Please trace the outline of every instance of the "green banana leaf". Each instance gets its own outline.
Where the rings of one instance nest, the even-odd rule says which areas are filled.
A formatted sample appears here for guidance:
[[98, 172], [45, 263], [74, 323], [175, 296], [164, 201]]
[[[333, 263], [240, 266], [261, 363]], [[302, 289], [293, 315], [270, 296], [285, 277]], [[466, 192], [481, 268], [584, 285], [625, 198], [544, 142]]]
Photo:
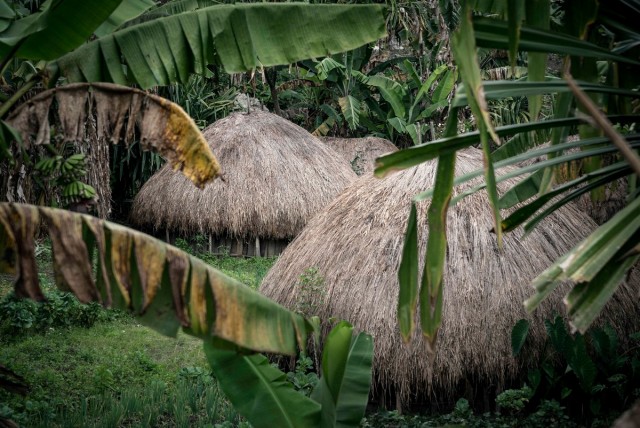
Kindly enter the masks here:
[[125, 84], [135, 83], [146, 89], [153, 86], [169, 84], [176, 81], [185, 82], [191, 73], [206, 73], [206, 65], [219, 61], [227, 72], [233, 73], [271, 65], [287, 64], [308, 58], [325, 56], [334, 53], [346, 51], [376, 40], [385, 34], [383, 7], [375, 5], [315, 5], [288, 3], [276, 4], [262, 3], [213, 6], [164, 17], [128, 27], [88, 43], [50, 64], [49, 69], [52, 76], [60, 74], [71, 82], [86, 81], [104, 81]]
[[101, 24], [94, 32], [95, 36], [102, 37], [112, 32], [127, 22], [141, 15], [146, 11], [155, 6], [155, 3], [151, 0], [128, 0], [121, 3], [115, 10], [108, 19]]
[[13, 51], [17, 57], [38, 60], [52, 60], [76, 48], [86, 41], [102, 23], [107, 20], [124, 0], [103, 0], [96, 2], [81, 0], [49, 0], [43, 4], [41, 11], [15, 21], [0, 33], [0, 57], [5, 58]]
[[265, 356], [260, 354], [248, 355], [242, 355], [235, 349], [218, 340], [204, 342], [204, 349], [208, 360], [223, 390], [237, 411], [243, 416], [255, 427], [311, 428], [319, 426], [321, 405], [315, 401], [294, 390], [293, 385], [287, 381], [286, 374], [273, 366]]
[[371, 372], [373, 353], [373, 341], [370, 335], [361, 333], [353, 338], [353, 327], [345, 321], [339, 323], [330, 332], [325, 341], [322, 359], [322, 376], [310, 397], [322, 405], [320, 427], [357, 427], [362, 419], [366, 409], [371, 381]]

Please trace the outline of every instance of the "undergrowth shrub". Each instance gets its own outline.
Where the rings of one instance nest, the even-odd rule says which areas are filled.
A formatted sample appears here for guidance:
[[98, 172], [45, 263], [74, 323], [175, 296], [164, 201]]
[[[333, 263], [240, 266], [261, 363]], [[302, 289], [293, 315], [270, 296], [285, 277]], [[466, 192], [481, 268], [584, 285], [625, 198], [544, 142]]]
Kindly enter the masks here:
[[319, 378], [316, 372], [314, 372], [314, 364], [312, 359], [306, 356], [300, 356], [296, 362], [295, 371], [287, 373], [287, 380], [293, 384], [295, 390], [307, 396], [310, 396], [313, 390], [317, 385]]
[[[518, 412], [527, 407], [532, 410], [528, 402], [541, 406], [545, 405], [546, 414], [559, 414], [558, 406], [572, 419], [590, 427], [609, 426], [614, 419], [640, 397], [640, 334], [630, 334], [627, 349], [622, 348], [620, 339], [614, 329], [608, 326], [591, 328], [585, 335], [569, 333], [564, 320], [559, 316], [552, 320], [545, 320], [547, 336], [546, 352], [539, 363], [527, 373], [527, 383], [523, 388], [505, 391], [499, 398], [503, 402], [498, 404], [509, 411]], [[517, 335], [515, 326], [511, 337], [516, 342], [525, 344], [528, 328], [522, 329]], [[514, 351], [519, 350], [522, 346], [513, 346]], [[517, 324], [521, 326], [527, 323], [522, 320]]]
[[14, 293], [9, 293], [0, 302], [0, 334], [12, 337], [17, 337], [26, 333], [43, 332], [58, 328], [66, 328], [74, 326], [85, 327], [92, 327], [96, 322], [113, 320], [124, 315], [118, 311], [108, 310], [97, 303], [82, 304], [71, 293], [56, 291], [46, 292], [46, 302], [36, 302], [30, 299], [17, 298]]
[[296, 285], [297, 293], [297, 297], [294, 310], [302, 314], [307, 318], [316, 315], [318, 311], [323, 304], [326, 293], [326, 287], [324, 278], [315, 266], [307, 269], [300, 276], [299, 280]]

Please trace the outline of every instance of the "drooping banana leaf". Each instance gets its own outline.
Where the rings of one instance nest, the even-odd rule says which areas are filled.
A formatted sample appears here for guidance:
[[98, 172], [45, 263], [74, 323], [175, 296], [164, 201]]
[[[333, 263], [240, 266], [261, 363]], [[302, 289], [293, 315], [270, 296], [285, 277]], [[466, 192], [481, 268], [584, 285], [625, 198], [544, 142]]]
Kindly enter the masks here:
[[[100, 219], [63, 210], [20, 204], [0, 203], [0, 271], [16, 275], [15, 289], [16, 295], [40, 300], [44, 298], [39, 282], [35, 256], [34, 234], [43, 221], [52, 243], [54, 272], [57, 287], [73, 292], [82, 302], [99, 301], [106, 305], [134, 312], [142, 322], [166, 335], [174, 336], [181, 325], [189, 333], [207, 340], [217, 337], [249, 350], [281, 353], [293, 355], [304, 346], [309, 325], [302, 317], [280, 306], [248, 287], [228, 277], [187, 253], [144, 234]], [[98, 270], [94, 278], [92, 262], [97, 263]]]
[[294, 390], [293, 385], [287, 381], [286, 374], [272, 365], [266, 357], [260, 354], [244, 355], [218, 340], [211, 342], [205, 340], [204, 347], [205, 353], [221, 387], [237, 411], [243, 416], [255, 427], [284, 427], [288, 428], [307, 427], [313, 428], [319, 426], [321, 407], [319, 403]]
[[139, 130], [138, 138], [144, 149], [156, 151], [171, 162], [175, 169], [179, 169], [199, 187], [220, 175], [220, 167], [209, 146], [196, 125], [180, 106], [165, 99], [136, 89], [105, 83], [81, 83], [66, 85], [39, 93], [13, 111], [6, 122], [21, 133], [21, 139], [27, 148], [30, 144], [48, 144], [50, 139], [50, 116], [49, 112], [53, 105], [62, 106], [58, 110], [61, 126], [58, 131], [66, 140], [75, 141], [83, 138], [88, 116], [95, 114], [99, 137], [108, 138], [113, 144], [122, 141], [128, 143], [133, 140], [135, 128]]
[[272, 65], [287, 64], [300, 60], [349, 50], [373, 41], [385, 34], [383, 7], [376, 5], [313, 5], [289, 3], [275, 4], [262, 3], [213, 6], [164, 17], [128, 27], [88, 43], [72, 52], [61, 57], [49, 66], [52, 77], [59, 74], [71, 81], [104, 81], [122, 84], [137, 83], [143, 88], [186, 80], [191, 73], [205, 73], [208, 64], [218, 60], [227, 72], [239, 72]]

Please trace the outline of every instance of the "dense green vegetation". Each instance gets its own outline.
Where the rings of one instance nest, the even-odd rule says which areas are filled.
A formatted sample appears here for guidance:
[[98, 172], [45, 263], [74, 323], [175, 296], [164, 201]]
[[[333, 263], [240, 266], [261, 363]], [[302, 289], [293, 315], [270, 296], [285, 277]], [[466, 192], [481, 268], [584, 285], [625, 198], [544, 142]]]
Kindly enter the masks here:
[[[53, 282], [51, 267], [51, 244], [43, 241], [39, 246], [38, 262], [44, 267], [40, 279], [49, 301], [43, 303], [14, 298], [11, 278], [4, 276], [0, 283], [0, 364], [23, 376], [30, 390], [25, 397], [0, 389], [0, 417], [9, 418], [24, 426], [186, 426], [239, 425], [241, 419], [225, 397], [212, 374], [198, 339], [181, 332], [175, 339], [164, 336], [140, 324], [126, 312], [105, 309], [95, 303], [81, 305], [72, 294], [57, 291]], [[208, 263], [254, 286], [274, 260], [267, 259], [209, 258]]]

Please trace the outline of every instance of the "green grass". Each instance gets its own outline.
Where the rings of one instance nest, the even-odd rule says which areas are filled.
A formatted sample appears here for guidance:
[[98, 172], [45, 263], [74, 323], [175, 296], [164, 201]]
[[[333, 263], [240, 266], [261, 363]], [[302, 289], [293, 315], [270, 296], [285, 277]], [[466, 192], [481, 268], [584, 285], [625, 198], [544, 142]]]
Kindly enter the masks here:
[[[0, 362], [25, 378], [31, 389], [27, 397], [23, 398], [0, 392], [0, 402], [8, 402], [17, 416], [17, 420], [26, 426], [38, 426], [40, 422], [56, 426], [71, 426], [66, 422], [72, 417], [93, 412], [98, 421], [102, 414], [99, 403], [103, 402], [103, 407], [119, 408], [116, 403], [128, 401], [140, 401], [133, 409], [149, 407], [165, 408], [172, 403], [171, 396], [180, 400], [188, 389], [184, 387], [185, 377], [179, 374], [189, 368], [206, 376], [208, 370], [200, 340], [183, 334], [174, 339], [162, 336], [128, 319], [97, 324], [91, 328], [74, 327], [30, 335], [22, 339], [1, 337]], [[207, 391], [212, 398], [203, 397], [203, 401], [212, 400], [222, 401], [216, 385], [213, 381]], [[142, 421], [138, 411], [120, 413], [121, 420]], [[164, 419], [170, 421], [180, 413], [163, 411]], [[204, 412], [204, 402], [196, 406], [197, 413], [189, 412], [189, 416]], [[148, 391], [156, 391], [155, 396], [149, 396]], [[89, 409], [84, 408], [89, 404], [93, 406]]]
[[208, 264], [226, 274], [255, 289], [257, 289], [266, 274], [276, 261], [278, 257], [258, 257], [260, 258], [233, 257], [226, 255], [213, 255], [204, 250], [205, 246], [202, 242], [204, 238], [202, 235], [198, 235], [190, 241], [180, 238], [176, 239], [175, 245], [179, 248], [192, 254], [206, 262]]
[[226, 274], [257, 290], [265, 275], [277, 259], [276, 257], [264, 258], [241, 258], [225, 256], [214, 256], [206, 254], [197, 255], [208, 264]]
[[[3, 274], [0, 278], [0, 302], [16, 313], [27, 308], [27, 318], [0, 316], [0, 363], [25, 378], [30, 387], [28, 395], [24, 397], [0, 390], [0, 419], [7, 416], [25, 427], [54, 426], [136, 427], [151, 426], [235, 426], [244, 424], [225, 398], [210, 373], [200, 340], [181, 333], [175, 339], [163, 336], [139, 324], [126, 313], [91, 308], [99, 313], [91, 327], [81, 325], [83, 318], [79, 318], [70, 325], [59, 327], [60, 323], [50, 321], [29, 324], [25, 319], [41, 317], [42, 306], [31, 302], [16, 302], [10, 295], [13, 289], [11, 277]], [[270, 258], [246, 259], [198, 254], [209, 264], [255, 289], [276, 259]], [[50, 246], [45, 242], [38, 245], [39, 278], [43, 290], [51, 296], [56, 311], [52, 318], [78, 312], [77, 302], [70, 303], [55, 288], [50, 262], [51, 258]]]

